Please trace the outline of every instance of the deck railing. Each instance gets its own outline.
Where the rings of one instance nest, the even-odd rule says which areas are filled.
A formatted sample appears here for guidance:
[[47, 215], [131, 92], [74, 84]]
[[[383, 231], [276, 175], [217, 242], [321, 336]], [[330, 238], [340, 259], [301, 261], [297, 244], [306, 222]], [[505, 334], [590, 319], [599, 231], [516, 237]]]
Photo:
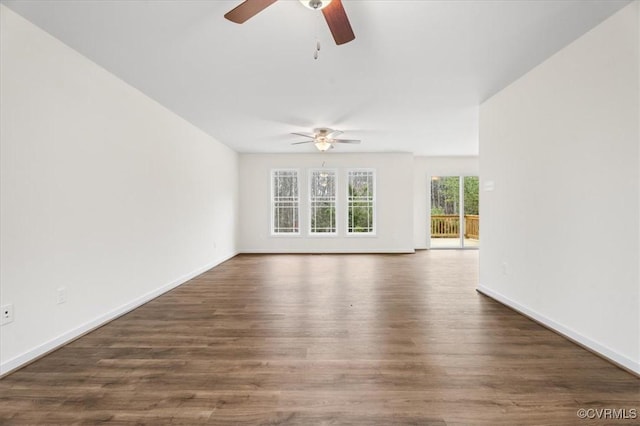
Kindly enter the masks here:
[[479, 239], [479, 215], [464, 215], [465, 223], [465, 238], [474, 239]]
[[[454, 238], [459, 237], [460, 231], [459, 215], [431, 215], [431, 236], [434, 238]], [[465, 225], [465, 238], [474, 239], [479, 239], [479, 215], [464, 215]]]

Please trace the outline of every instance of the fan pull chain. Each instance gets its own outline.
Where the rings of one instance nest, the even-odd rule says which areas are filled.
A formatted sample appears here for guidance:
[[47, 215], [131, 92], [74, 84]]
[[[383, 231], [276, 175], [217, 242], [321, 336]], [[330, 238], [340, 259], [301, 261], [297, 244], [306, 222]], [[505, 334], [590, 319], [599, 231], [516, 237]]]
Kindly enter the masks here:
[[[319, 57], [319, 53], [321, 49], [320, 40], [320, 31], [322, 20], [318, 17], [320, 16], [316, 16], [315, 23], [315, 36], [316, 42], [314, 54], [314, 60], [317, 60]], [[315, 14], [318, 15], [320, 14]]]

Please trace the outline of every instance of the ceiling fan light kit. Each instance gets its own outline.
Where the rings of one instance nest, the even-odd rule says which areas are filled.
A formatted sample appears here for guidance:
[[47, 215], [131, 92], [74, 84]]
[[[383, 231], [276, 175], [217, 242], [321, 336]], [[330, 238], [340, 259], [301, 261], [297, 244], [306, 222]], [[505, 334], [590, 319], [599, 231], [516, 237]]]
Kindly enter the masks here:
[[343, 133], [342, 131], [326, 128], [317, 128], [313, 129], [313, 133], [297, 132], [291, 134], [293, 135], [302, 136], [311, 139], [310, 141], [296, 142], [292, 143], [292, 145], [304, 144], [312, 142], [319, 151], [324, 152], [334, 148], [335, 144], [339, 143], [356, 144], [360, 144], [361, 140], [345, 139], [337, 139], [336, 137]]
[[314, 144], [317, 149], [322, 152], [328, 151], [329, 149], [333, 149], [333, 145], [325, 139], [323, 139], [315, 142]]

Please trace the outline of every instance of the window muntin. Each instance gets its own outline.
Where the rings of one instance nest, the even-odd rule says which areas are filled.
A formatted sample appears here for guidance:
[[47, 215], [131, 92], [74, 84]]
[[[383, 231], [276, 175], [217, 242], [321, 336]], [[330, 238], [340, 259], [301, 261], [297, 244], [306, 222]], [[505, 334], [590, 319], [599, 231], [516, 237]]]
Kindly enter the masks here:
[[309, 233], [312, 235], [334, 235], [337, 233], [336, 222], [336, 171], [322, 169], [320, 170], [312, 170], [310, 174], [309, 195]]
[[347, 196], [347, 234], [355, 235], [370, 234], [375, 234], [375, 174], [373, 170], [349, 170], [347, 174], [348, 179]]
[[295, 235], [300, 233], [299, 222], [299, 208], [300, 204], [299, 195], [298, 170], [273, 170], [272, 175], [272, 235], [285, 234]]

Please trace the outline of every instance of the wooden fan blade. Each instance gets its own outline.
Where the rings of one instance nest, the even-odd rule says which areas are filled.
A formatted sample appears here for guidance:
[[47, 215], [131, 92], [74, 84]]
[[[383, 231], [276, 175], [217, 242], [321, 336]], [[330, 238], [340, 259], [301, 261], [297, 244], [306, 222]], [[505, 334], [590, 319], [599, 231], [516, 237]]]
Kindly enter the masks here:
[[290, 133], [293, 135], [301, 136], [309, 138], [315, 139], [316, 135], [312, 133], [296, 132], [294, 133]]
[[225, 18], [235, 23], [241, 24], [254, 16], [278, 0], [245, 0], [245, 1], [224, 15]]
[[356, 140], [338, 139], [332, 139], [332, 143], [345, 143], [356, 144], [360, 144], [361, 142], [361, 140]]
[[330, 4], [322, 10], [323, 14], [337, 45], [344, 44], [356, 39], [343, 6], [341, 0], [332, 0]]
[[292, 145], [296, 145], [301, 144], [312, 143], [316, 142], [313, 140], [309, 140], [311, 141], [305, 141], [293, 143], [290, 144]]

